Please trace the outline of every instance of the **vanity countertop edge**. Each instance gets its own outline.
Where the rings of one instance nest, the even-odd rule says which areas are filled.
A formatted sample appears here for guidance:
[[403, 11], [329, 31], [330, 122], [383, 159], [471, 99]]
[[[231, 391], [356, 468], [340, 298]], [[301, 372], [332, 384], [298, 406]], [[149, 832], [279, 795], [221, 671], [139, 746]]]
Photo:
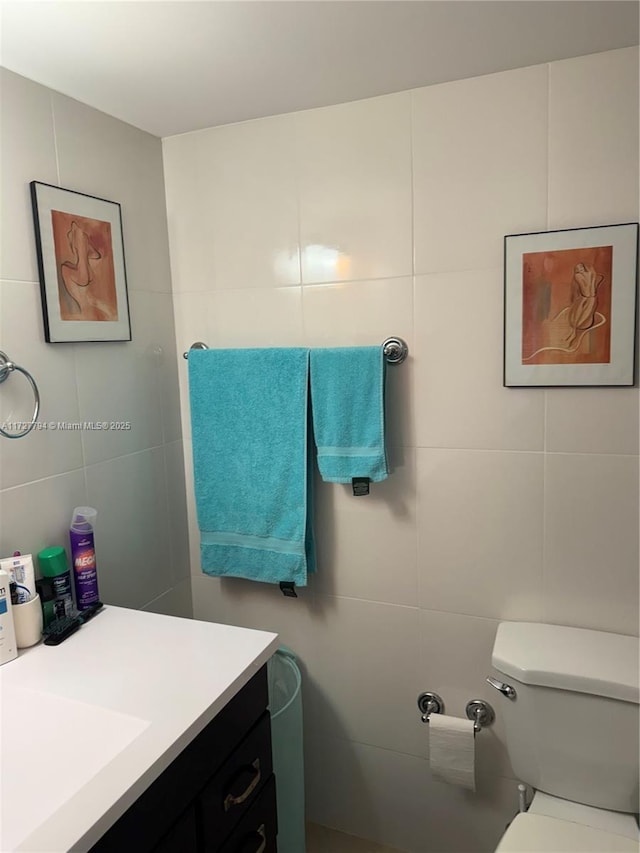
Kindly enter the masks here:
[[[102, 836], [269, 659], [278, 647], [278, 635], [274, 633], [105, 605], [105, 609], [59, 646], [40, 645], [22, 651], [17, 659], [0, 667], [1, 737], [7, 748], [0, 751], [1, 816], [0, 850], [48, 852], [87, 850]], [[26, 724], [19, 740], [10, 729], [23, 719]], [[57, 712], [62, 723], [51, 725], [50, 706]]]

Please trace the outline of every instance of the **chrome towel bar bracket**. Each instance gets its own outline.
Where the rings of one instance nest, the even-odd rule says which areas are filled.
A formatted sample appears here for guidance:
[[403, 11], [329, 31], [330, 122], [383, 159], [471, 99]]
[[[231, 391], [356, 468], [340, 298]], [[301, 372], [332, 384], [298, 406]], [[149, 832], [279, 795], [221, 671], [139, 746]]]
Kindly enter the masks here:
[[[396, 337], [390, 337], [383, 342], [382, 347], [387, 364], [393, 365], [402, 363], [406, 358], [408, 354], [408, 346], [402, 338]], [[199, 341], [192, 344], [190, 349], [205, 350], [209, 348], [205, 343]], [[189, 351], [183, 353], [183, 359], [188, 359]]]
[[408, 354], [408, 346], [402, 338], [396, 337], [390, 337], [383, 342], [382, 347], [387, 364], [399, 364], [405, 361]]
[[31, 420], [28, 426], [24, 429], [18, 432], [7, 432], [0, 425], [0, 435], [12, 439], [16, 439], [26, 436], [34, 427], [36, 423], [40, 406], [40, 400], [39, 391], [36, 382], [28, 371], [20, 366], [12, 362], [4, 352], [0, 351], [0, 384], [4, 382], [9, 376], [11, 372], [17, 371], [23, 374], [31, 385], [34, 397], [34, 408]]
[[[207, 350], [208, 346], [202, 342], [196, 342], [191, 345], [190, 350]], [[183, 353], [183, 358], [188, 360], [189, 351]]]

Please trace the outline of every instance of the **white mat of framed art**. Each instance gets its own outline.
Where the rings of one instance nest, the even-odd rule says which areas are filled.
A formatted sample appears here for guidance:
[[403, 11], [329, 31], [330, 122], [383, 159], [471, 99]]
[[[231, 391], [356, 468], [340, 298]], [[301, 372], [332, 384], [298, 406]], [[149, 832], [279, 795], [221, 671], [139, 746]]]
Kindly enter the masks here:
[[505, 236], [504, 293], [504, 385], [508, 387], [553, 386], [629, 386], [634, 384], [638, 239], [638, 223], [620, 224]]

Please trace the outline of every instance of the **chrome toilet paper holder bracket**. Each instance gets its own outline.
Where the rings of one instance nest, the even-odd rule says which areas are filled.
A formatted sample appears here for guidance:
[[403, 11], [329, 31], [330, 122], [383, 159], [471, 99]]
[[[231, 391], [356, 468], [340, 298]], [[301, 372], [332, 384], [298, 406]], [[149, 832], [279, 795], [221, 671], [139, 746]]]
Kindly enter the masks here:
[[421, 719], [423, 723], [428, 723], [430, 714], [434, 713], [439, 714], [444, 713], [444, 702], [442, 698], [439, 694], [432, 692], [424, 692], [419, 695], [417, 701], [418, 707], [421, 713]]
[[466, 715], [468, 719], [473, 721], [474, 725], [474, 735], [478, 733], [484, 728], [492, 725], [495, 720], [495, 713], [492, 707], [487, 701], [476, 699], [468, 702], [465, 709]]
[[[467, 718], [474, 722], [474, 736], [484, 728], [492, 725], [495, 720], [495, 713], [493, 708], [486, 700], [475, 699], [468, 702], [465, 709]], [[431, 714], [443, 714], [445, 709], [443, 698], [439, 694], [432, 692], [424, 692], [419, 695], [417, 701], [418, 707], [421, 713], [421, 719], [423, 723], [428, 723]]]

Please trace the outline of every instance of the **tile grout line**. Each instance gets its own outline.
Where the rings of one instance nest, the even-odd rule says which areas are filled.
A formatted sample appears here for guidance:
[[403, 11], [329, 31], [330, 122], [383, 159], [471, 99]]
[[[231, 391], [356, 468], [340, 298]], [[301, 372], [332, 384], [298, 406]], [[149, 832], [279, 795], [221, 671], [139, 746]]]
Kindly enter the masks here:
[[56, 171], [58, 188], [61, 186], [60, 167], [57, 133], [53, 93], [50, 96], [50, 103], [52, 123], [54, 150], [56, 165]]
[[[409, 142], [410, 164], [411, 244], [412, 270], [412, 311], [411, 322], [412, 344], [414, 350], [417, 344], [416, 325], [416, 288], [415, 223], [415, 174], [414, 151], [414, 94], [409, 92]], [[418, 432], [415, 402], [416, 394], [417, 370], [412, 370], [409, 383], [411, 404], [410, 411], [410, 429], [415, 441]], [[415, 527], [413, 544], [416, 572], [416, 589], [418, 605], [422, 600], [422, 583], [420, 567], [420, 557], [418, 523]], [[417, 447], [413, 449], [412, 472], [415, 490], [414, 499], [414, 510], [416, 521], [418, 514], [418, 456]], [[425, 658], [423, 644], [419, 642], [419, 669], [424, 670]], [[422, 622], [419, 616], [418, 636], [421, 640], [422, 628]], [[415, 359], [415, 350], [411, 355], [412, 363]]]
[[[546, 514], [548, 463], [549, 459], [548, 450], [548, 416], [549, 390], [544, 389], [543, 424], [542, 486], [541, 527], [541, 555], [540, 578], [540, 605], [541, 621], [546, 622], [547, 614], [545, 592], [545, 573], [547, 558], [547, 525]], [[546, 157], [546, 216], [545, 227], [549, 230], [550, 212], [550, 189], [551, 183], [550, 168], [551, 122], [550, 114], [551, 110], [551, 64], [547, 62], [546, 69]]]
[[[333, 593], [326, 593], [319, 590], [316, 594], [319, 598], [337, 599], [396, 608], [401, 608], [406, 609], [420, 613], [424, 612], [457, 616], [474, 619], [479, 619], [498, 624], [504, 618], [500, 616], [489, 616], [430, 607], [423, 607], [419, 605], [406, 604], [354, 596], [350, 596]], [[536, 621], [528, 619], [520, 621]]]
[[[258, 290], [285, 289], [300, 287], [307, 289], [354, 284], [360, 284], [365, 285], [372, 282], [389, 281], [401, 279], [411, 279], [415, 277], [444, 276], [467, 274], [474, 274], [480, 272], [495, 272], [501, 275], [502, 269], [494, 264], [489, 266], [469, 268], [402, 272], [392, 275], [338, 280], [332, 279], [314, 282], [302, 282], [297, 284], [254, 287], [214, 287], [210, 289], [178, 289], [171, 291], [176, 296], [189, 293], [213, 293], [221, 291], [231, 291], [250, 292]], [[169, 291], [145, 291], [150, 292], [166, 293]]]
[[73, 468], [40, 478], [13, 485], [0, 490], [0, 492], [7, 492], [30, 486], [80, 471], [84, 471], [86, 476], [87, 469], [119, 460], [128, 458], [155, 450], [161, 449], [166, 445], [161, 444], [148, 447], [95, 462]]

